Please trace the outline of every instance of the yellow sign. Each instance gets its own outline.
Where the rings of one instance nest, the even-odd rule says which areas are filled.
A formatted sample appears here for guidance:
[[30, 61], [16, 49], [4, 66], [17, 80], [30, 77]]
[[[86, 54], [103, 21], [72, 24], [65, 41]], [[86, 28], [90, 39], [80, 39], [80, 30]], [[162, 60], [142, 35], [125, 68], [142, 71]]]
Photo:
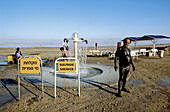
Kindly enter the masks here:
[[70, 61], [68, 62], [64, 61], [62, 62], [58, 62], [58, 72], [62, 73], [66, 73], [71, 72], [69, 73], [73, 72], [71, 73], [75, 72], [75, 61]]
[[40, 59], [39, 58], [29, 57], [28, 58], [24, 58], [20, 60], [20, 73], [26, 73], [24, 74], [31, 73], [40, 73]]

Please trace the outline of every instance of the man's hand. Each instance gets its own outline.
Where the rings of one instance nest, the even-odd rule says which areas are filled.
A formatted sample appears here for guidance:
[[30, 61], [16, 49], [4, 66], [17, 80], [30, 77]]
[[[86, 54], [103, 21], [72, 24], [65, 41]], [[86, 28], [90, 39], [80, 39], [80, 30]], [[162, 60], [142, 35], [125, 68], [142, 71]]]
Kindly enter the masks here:
[[118, 68], [115, 64], [115, 68], [114, 66], [116, 72]]

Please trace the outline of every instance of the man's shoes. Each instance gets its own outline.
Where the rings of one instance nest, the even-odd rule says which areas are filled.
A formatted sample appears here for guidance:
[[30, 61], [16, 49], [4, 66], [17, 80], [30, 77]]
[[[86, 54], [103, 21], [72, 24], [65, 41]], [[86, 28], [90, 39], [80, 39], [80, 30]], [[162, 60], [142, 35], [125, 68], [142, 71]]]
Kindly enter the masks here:
[[121, 93], [117, 93], [116, 96], [118, 97], [122, 97]]
[[127, 89], [125, 88], [123, 88], [121, 89], [121, 90], [126, 92], [129, 93], [131, 92]]

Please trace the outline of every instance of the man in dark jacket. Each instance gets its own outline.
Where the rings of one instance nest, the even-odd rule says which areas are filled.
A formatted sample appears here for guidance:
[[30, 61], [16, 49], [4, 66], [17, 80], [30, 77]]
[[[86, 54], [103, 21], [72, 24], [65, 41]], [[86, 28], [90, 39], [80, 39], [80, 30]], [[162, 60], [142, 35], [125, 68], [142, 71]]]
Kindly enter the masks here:
[[116, 96], [122, 97], [121, 92], [122, 91], [129, 92], [127, 93], [131, 92], [129, 90], [125, 88], [126, 83], [128, 74], [129, 74], [130, 68], [130, 64], [132, 65], [133, 69], [133, 71], [135, 71], [135, 67], [133, 63], [133, 61], [131, 57], [130, 49], [128, 47], [131, 42], [132, 41], [128, 38], [125, 38], [123, 41], [124, 45], [118, 48], [117, 49], [115, 56], [115, 71], [117, 71], [117, 58], [119, 58], [119, 74], [118, 89], [118, 95]]

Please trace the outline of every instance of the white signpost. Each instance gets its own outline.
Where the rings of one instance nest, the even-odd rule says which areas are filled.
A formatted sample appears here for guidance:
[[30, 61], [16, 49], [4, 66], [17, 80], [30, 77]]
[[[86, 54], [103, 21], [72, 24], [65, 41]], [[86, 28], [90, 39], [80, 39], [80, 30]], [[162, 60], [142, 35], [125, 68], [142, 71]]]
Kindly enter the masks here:
[[[60, 74], [61, 72], [61, 74], [66, 73], [64, 74], [70, 73], [74, 73], [78, 75], [78, 96], [80, 96], [80, 72], [79, 67], [80, 69], [79, 65], [79, 61], [75, 58], [66, 58], [60, 57], [62, 58], [58, 58], [55, 62], [55, 70], [54, 74], [55, 72], [54, 77], [54, 96], [56, 99], [56, 74]], [[66, 60], [68, 61], [63, 61]], [[75, 61], [72, 61], [73, 60]]]
[[30, 74], [31, 74], [31, 76], [35, 75], [39, 75], [41, 76], [42, 88], [42, 98], [44, 95], [43, 82], [42, 67], [42, 59], [40, 57], [36, 56], [27, 56], [19, 58], [18, 63], [18, 96], [20, 101], [20, 77], [23, 73], [25, 75], [23, 76]]

